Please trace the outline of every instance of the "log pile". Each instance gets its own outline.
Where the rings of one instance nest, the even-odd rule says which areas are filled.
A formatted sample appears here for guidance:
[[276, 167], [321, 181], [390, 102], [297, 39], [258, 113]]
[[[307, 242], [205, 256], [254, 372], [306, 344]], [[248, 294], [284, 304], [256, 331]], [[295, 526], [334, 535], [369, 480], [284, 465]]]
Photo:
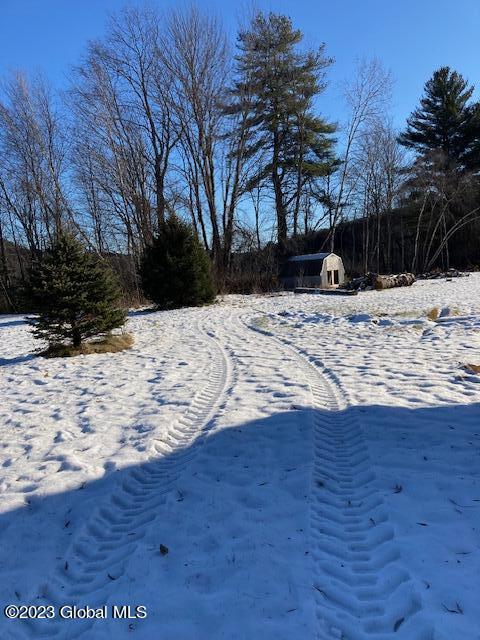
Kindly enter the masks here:
[[374, 273], [368, 273], [365, 275], [354, 279], [347, 283], [344, 288], [350, 290], [362, 291], [375, 290], [381, 290], [395, 287], [410, 286], [414, 283], [416, 279], [414, 275], [410, 273], [399, 274], [395, 275], [382, 275]]
[[446, 271], [436, 270], [416, 275], [418, 279], [437, 279], [463, 277], [470, 275], [453, 268]]
[[378, 274], [372, 273], [367, 273], [366, 275], [353, 279], [345, 284], [344, 288], [348, 290], [362, 291], [369, 290], [373, 290], [375, 287], [375, 282]]
[[414, 274], [410, 273], [401, 273], [403, 274], [391, 275], [377, 275], [377, 278], [375, 282], [375, 289], [380, 290], [397, 287], [410, 286], [414, 283], [416, 279]]

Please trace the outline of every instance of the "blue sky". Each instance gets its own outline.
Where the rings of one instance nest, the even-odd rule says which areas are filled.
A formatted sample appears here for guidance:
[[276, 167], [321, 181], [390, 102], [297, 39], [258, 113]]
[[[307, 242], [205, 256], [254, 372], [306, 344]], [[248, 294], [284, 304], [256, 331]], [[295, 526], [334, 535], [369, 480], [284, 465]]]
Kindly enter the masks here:
[[[229, 2], [225, 0], [203, 0], [198, 4], [218, 12], [230, 34], [234, 37], [238, 18], [246, 14], [250, 6], [288, 14], [304, 33], [306, 42], [311, 45], [324, 41], [329, 55], [337, 60], [329, 72], [329, 88], [318, 104], [330, 119], [339, 120], [343, 116], [338, 94], [339, 83], [350, 75], [358, 58], [377, 56], [394, 75], [393, 117], [396, 127], [402, 127], [406, 117], [417, 104], [424, 83], [435, 69], [443, 65], [454, 67], [480, 88], [480, 0], [288, 0], [245, 2]], [[0, 0], [0, 75], [17, 68], [29, 71], [41, 70], [58, 87], [66, 86], [71, 68], [80, 58], [88, 40], [100, 36], [104, 30], [106, 14], [124, 6], [123, 0]], [[153, 4], [165, 9], [176, 4], [164, 0], [149, 0]]]

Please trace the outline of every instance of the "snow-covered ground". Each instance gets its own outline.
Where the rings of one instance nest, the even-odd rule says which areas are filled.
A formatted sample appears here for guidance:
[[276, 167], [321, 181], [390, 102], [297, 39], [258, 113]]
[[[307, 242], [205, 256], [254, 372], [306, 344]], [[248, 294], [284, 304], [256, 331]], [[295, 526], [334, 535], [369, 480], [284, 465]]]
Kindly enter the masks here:
[[[468, 363], [480, 365], [480, 274], [451, 281], [423, 281], [407, 289], [360, 293], [357, 297], [297, 296], [228, 296], [212, 307], [159, 313], [132, 313], [127, 328], [135, 335], [135, 347], [123, 353], [51, 360], [30, 356], [37, 346], [21, 316], [0, 316], [0, 638], [213, 640], [404, 639], [472, 640], [480, 638], [480, 376], [463, 368]], [[147, 607], [145, 619], [112, 619], [82, 620], [60, 619], [60, 605]], [[6, 604], [54, 605], [56, 619], [31, 621], [8, 620], [2, 613]], [[444, 310], [439, 322], [426, 317], [433, 307]]]

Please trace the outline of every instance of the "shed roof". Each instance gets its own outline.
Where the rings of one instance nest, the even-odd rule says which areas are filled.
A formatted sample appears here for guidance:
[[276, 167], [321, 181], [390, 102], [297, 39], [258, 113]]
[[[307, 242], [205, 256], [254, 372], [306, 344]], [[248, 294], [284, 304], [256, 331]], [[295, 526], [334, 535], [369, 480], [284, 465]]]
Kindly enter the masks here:
[[318, 260], [322, 260], [331, 255], [338, 257], [340, 257], [335, 255], [337, 254], [324, 252], [325, 253], [320, 253], [306, 254], [297, 256], [293, 256], [288, 259], [288, 261], [299, 261]]

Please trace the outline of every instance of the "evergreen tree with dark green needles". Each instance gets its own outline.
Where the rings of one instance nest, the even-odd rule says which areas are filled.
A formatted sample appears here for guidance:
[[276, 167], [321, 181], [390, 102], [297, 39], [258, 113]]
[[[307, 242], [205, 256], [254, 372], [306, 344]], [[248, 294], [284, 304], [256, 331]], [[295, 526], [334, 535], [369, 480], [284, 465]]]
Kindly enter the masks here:
[[171, 215], [160, 228], [157, 236], [145, 250], [141, 264], [140, 273], [144, 292], [149, 299], [161, 308], [168, 309], [186, 306], [197, 306], [213, 302], [215, 296], [215, 292], [210, 259], [190, 225], [182, 221], [177, 216]]
[[295, 215], [301, 195], [308, 180], [329, 173], [332, 168], [332, 149], [334, 141], [331, 136], [336, 128], [314, 113], [314, 101], [324, 89], [324, 71], [333, 61], [324, 55], [324, 44], [316, 50], [303, 51], [299, 48], [303, 37], [301, 31], [294, 29], [290, 18], [282, 15], [257, 13], [248, 28], [240, 32], [238, 39], [237, 78], [230, 92], [231, 101], [225, 110], [233, 115], [248, 111], [248, 138], [244, 152], [246, 159], [256, 157], [257, 168], [246, 187], [250, 190], [260, 184], [269, 183], [272, 187], [275, 204], [278, 240], [281, 245], [287, 239], [289, 218], [293, 219], [295, 232], [296, 220]]
[[442, 67], [436, 71], [426, 83], [419, 107], [413, 111], [407, 121], [407, 128], [399, 137], [399, 143], [415, 151], [420, 157], [439, 160], [445, 169], [480, 170], [480, 105], [470, 102], [474, 89], [461, 74], [447, 67]]
[[112, 272], [106, 263], [90, 252], [70, 234], [61, 234], [33, 266], [31, 276], [31, 289], [39, 311], [39, 317], [31, 319], [34, 337], [47, 341], [51, 347], [57, 345], [67, 344], [77, 348], [88, 338], [107, 333], [124, 324], [126, 315], [120, 304], [120, 291]]

